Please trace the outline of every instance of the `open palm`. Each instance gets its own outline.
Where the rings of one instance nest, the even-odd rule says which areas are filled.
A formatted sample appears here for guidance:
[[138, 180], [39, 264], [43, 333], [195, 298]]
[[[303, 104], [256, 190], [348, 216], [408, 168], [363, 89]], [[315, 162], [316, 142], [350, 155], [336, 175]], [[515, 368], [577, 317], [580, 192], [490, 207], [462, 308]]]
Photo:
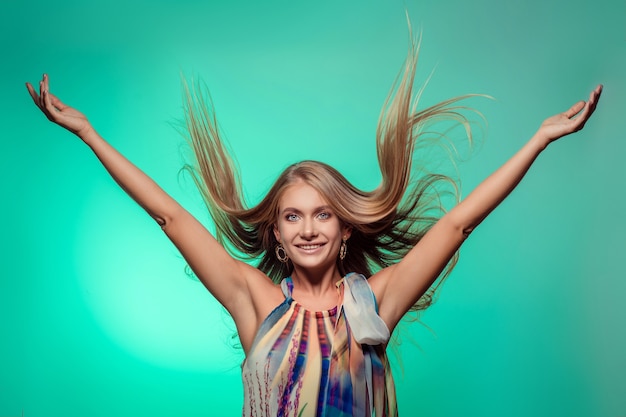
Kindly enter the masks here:
[[39, 94], [29, 82], [25, 84], [34, 102], [49, 120], [80, 136], [90, 130], [91, 126], [85, 115], [73, 108], [63, 103], [54, 95], [49, 92], [49, 80], [46, 74], [40, 82], [39, 89]]
[[598, 85], [591, 93], [588, 102], [581, 101], [575, 104], [567, 111], [553, 116], [545, 120], [539, 128], [538, 133], [547, 139], [548, 143], [566, 135], [573, 133], [582, 129], [595, 110], [602, 91], [602, 85]]

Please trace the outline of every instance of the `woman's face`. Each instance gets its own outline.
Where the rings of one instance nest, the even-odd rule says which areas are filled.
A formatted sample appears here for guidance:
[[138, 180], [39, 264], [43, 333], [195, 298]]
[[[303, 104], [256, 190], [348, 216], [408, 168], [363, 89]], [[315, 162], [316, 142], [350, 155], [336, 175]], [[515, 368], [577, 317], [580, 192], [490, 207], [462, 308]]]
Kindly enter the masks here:
[[338, 218], [318, 191], [304, 182], [300, 181], [286, 188], [279, 201], [279, 214], [274, 230], [276, 239], [281, 242], [287, 254], [295, 266], [307, 269], [322, 269], [334, 267], [343, 238], [348, 238], [350, 234], [350, 229], [342, 225]]

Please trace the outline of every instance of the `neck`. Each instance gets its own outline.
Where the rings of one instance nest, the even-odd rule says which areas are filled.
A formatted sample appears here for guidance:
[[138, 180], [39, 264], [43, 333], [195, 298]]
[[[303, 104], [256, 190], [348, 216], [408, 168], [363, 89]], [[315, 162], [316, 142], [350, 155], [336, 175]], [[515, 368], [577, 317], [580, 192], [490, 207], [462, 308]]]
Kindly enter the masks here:
[[297, 288], [299, 292], [304, 292], [316, 296], [321, 296], [328, 293], [329, 291], [334, 292], [336, 291], [336, 283], [342, 278], [335, 264], [330, 268], [326, 268], [322, 271], [300, 268], [296, 265], [291, 276], [295, 288]]

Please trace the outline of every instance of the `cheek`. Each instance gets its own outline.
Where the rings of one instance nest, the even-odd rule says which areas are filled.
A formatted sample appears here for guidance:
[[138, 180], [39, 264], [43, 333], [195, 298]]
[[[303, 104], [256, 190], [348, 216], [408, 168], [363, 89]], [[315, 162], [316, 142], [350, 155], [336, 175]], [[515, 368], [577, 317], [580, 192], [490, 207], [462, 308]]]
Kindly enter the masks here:
[[285, 241], [291, 239], [289, 238], [298, 232], [295, 229], [294, 224], [290, 224], [289, 222], [278, 220], [276, 224], [273, 229], [274, 235], [277, 241]]
[[343, 231], [339, 224], [338, 223], [332, 225], [327, 228], [327, 235], [335, 240], [341, 240], [341, 239], [343, 235]]

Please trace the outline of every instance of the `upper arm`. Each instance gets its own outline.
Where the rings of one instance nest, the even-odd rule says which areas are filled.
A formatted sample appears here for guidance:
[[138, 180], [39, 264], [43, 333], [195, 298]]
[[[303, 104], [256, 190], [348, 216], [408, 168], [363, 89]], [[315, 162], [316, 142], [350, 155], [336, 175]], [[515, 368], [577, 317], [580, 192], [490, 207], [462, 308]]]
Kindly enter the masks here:
[[183, 208], [179, 206], [170, 218], [164, 219], [163, 230], [184, 257], [190, 267], [198, 278], [215, 298], [233, 315], [236, 310], [238, 314], [254, 313], [254, 311], [241, 311], [241, 307], [245, 309], [252, 305], [248, 281], [254, 278], [267, 277], [256, 269], [232, 257], [202, 224], [193, 216]]
[[163, 230], [179, 250], [195, 274], [213, 296], [225, 307], [235, 322], [240, 340], [245, 352], [248, 351], [262, 321], [283, 299], [281, 289], [273, 283], [269, 277], [254, 267], [232, 257], [202, 224], [183, 208], [179, 206], [169, 218], [164, 219]]
[[379, 303], [379, 314], [392, 331], [398, 322], [429, 288], [441, 273], [467, 236], [467, 231], [454, 223], [453, 217], [446, 215], [435, 224], [401, 261], [378, 272], [369, 279], [370, 283]]

